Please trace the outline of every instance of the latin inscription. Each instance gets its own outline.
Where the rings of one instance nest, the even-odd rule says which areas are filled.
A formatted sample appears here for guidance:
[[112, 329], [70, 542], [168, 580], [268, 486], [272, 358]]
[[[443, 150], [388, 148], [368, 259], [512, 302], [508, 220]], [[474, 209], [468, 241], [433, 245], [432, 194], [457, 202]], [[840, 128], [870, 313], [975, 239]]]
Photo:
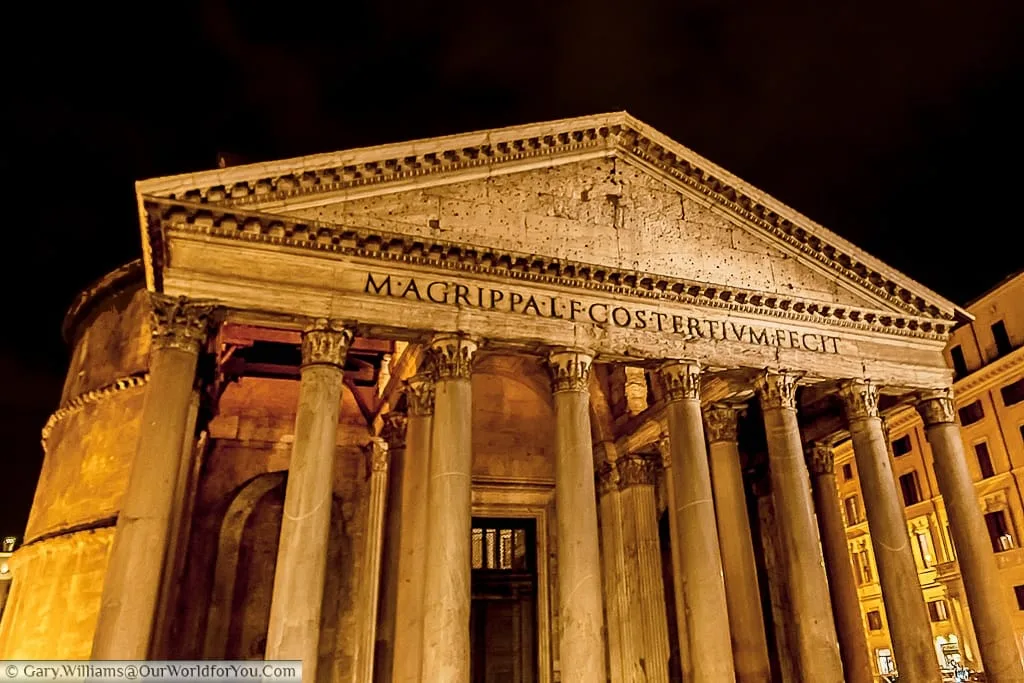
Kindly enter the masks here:
[[433, 281], [394, 278], [390, 275], [367, 273], [363, 293], [441, 304], [508, 312], [569, 321], [590, 323], [679, 335], [689, 340], [704, 339], [733, 341], [757, 345], [793, 348], [828, 354], [838, 354], [838, 337], [742, 324], [727, 320], [717, 320], [668, 314], [644, 308], [629, 307], [598, 302], [588, 303], [575, 299], [551, 295], [525, 295], [519, 292], [439, 280]]

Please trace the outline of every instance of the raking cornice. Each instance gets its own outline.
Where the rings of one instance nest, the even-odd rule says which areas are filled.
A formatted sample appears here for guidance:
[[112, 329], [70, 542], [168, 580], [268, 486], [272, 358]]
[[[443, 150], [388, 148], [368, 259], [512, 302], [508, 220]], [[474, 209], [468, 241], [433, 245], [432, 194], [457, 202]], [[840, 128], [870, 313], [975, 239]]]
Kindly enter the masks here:
[[139, 197], [152, 196], [235, 208], [264, 209], [295, 201], [391, 184], [401, 185], [429, 176], [458, 175], [475, 170], [488, 174], [503, 166], [518, 168], [583, 155], [625, 157], [651, 167], [731, 213], [894, 307], [911, 315], [950, 320], [971, 320], [966, 311], [869, 255], [852, 244], [624, 112], [600, 115], [373, 147], [143, 181], [136, 185]]

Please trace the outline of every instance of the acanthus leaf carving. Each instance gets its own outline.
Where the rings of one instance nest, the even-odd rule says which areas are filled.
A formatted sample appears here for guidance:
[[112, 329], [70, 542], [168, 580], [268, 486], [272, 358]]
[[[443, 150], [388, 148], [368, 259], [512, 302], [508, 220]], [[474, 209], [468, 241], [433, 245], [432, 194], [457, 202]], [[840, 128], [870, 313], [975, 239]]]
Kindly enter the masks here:
[[797, 376], [789, 372], [779, 372], [767, 371], [755, 380], [755, 389], [763, 408], [770, 409], [774, 408], [795, 409], [796, 405]]
[[660, 375], [666, 398], [669, 402], [681, 400], [700, 400], [700, 369], [699, 364], [693, 361], [671, 361], [662, 366], [660, 370]]
[[151, 331], [155, 348], [174, 348], [197, 354], [207, 340], [216, 305], [208, 302], [193, 301], [183, 296], [174, 297], [158, 293], [150, 292], [151, 314]]
[[331, 365], [343, 369], [348, 349], [354, 336], [352, 330], [336, 322], [325, 319], [318, 319], [303, 331], [301, 343], [302, 361], [302, 366], [319, 365]]
[[591, 354], [581, 350], [566, 349], [550, 352], [547, 364], [551, 378], [553, 392], [587, 392], [588, 388], [593, 358]]

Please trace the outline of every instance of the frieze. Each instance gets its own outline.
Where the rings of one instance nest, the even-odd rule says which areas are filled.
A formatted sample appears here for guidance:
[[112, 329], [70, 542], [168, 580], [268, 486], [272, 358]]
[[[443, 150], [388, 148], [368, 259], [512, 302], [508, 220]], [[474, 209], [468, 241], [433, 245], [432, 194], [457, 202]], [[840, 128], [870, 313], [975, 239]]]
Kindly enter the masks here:
[[183, 296], [173, 297], [150, 292], [151, 312], [151, 329], [154, 348], [172, 348], [194, 353], [198, 353], [207, 340], [209, 331], [216, 306], [210, 303], [192, 301]]
[[431, 363], [437, 380], [470, 380], [473, 362], [478, 345], [476, 341], [464, 335], [454, 334], [450, 335], [439, 335], [432, 340], [430, 346]]
[[[800, 252], [807, 255], [902, 310], [950, 320], [954, 317], [856, 257], [839, 239], [817, 226], [801, 227], [746, 191], [740, 184], [720, 177], [721, 172], [696, 160], [685, 158], [687, 150], [671, 142], [659, 142], [631, 117], [621, 114], [601, 120], [592, 118], [565, 122], [568, 129], [537, 135], [524, 134], [523, 130], [490, 131], [486, 138], [445, 149], [446, 140], [438, 140], [433, 150], [423, 141], [403, 155], [366, 160], [361, 163], [343, 163], [320, 168], [279, 171], [261, 177], [190, 188], [164, 193], [174, 199], [209, 205], [239, 207], [405, 181], [426, 176], [456, 173], [479, 168], [489, 168], [538, 158], [600, 153], [609, 157], [620, 156], [633, 157], [658, 170]], [[320, 157], [341, 159], [341, 155], [329, 154]]]
[[321, 365], [329, 365], [344, 369], [347, 352], [354, 336], [352, 330], [347, 328], [336, 322], [325, 319], [318, 319], [303, 331], [301, 341], [302, 366]]
[[955, 408], [953, 392], [950, 388], [946, 389], [923, 392], [919, 395], [918, 401], [915, 407], [921, 416], [926, 428], [940, 424], [955, 422]]
[[[943, 341], [951, 326], [926, 317], [875, 311], [698, 282], [649, 273], [619, 270], [576, 261], [495, 249], [481, 249], [439, 239], [319, 223], [315, 221], [300, 222], [281, 217], [250, 213], [215, 211], [212, 207], [149, 201], [146, 209], [154, 215], [150, 227], [150, 240], [163, 239], [162, 230], [171, 230], [266, 244], [294, 247], [445, 269], [602, 291], [613, 294], [683, 303], [810, 323], [826, 322], [839, 327], [882, 332], [893, 335]], [[153, 250], [158, 285], [162, 251]]]
[[775, 372], [767, 371], [755, 380], [755, 390], [764, 408], [773, 408], [796, 409], [796, 398], [797, 378], [794, 374], [786, 372]]
[[696, 362], [688, 361], [672, 361], [662, 366], [659, 373], [665, 392], [666, 400], [670, 402], [680, 400], [700, 400], [700, 367]]
[[840, 385], [838, 393], [845, 413], [849, 421], [879, 417], [878, 403], [879, 393], [878, 385], [869, 381], [857, 381], [846, 381]]
[[149, 380], [148, 370], [117, 379], [112, 383], [96, 389], [85, 392], [71, 399], [61, 406], [49, 417], [41, 431], [41, 443], [44, 453], [46, 452], [48, 439], [55, 426], [65, 418], [90, 404], [99, 402], [122, 391], [145, 386]]
[[553, 392], [588, 392], [593, 356], [581, 350], [560, 350], [549, 353], [547, 365], [551, 378]]

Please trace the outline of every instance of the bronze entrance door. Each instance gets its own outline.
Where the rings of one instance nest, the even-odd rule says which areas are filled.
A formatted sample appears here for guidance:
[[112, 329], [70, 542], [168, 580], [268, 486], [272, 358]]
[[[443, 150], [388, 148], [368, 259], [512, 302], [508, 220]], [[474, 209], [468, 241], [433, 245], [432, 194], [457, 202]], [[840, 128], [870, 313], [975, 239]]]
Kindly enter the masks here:
[[473, 518], [472, 538], [471, 683], [535, 683], [537, 679], [537, 639], [535, 529], [533, 520]]

